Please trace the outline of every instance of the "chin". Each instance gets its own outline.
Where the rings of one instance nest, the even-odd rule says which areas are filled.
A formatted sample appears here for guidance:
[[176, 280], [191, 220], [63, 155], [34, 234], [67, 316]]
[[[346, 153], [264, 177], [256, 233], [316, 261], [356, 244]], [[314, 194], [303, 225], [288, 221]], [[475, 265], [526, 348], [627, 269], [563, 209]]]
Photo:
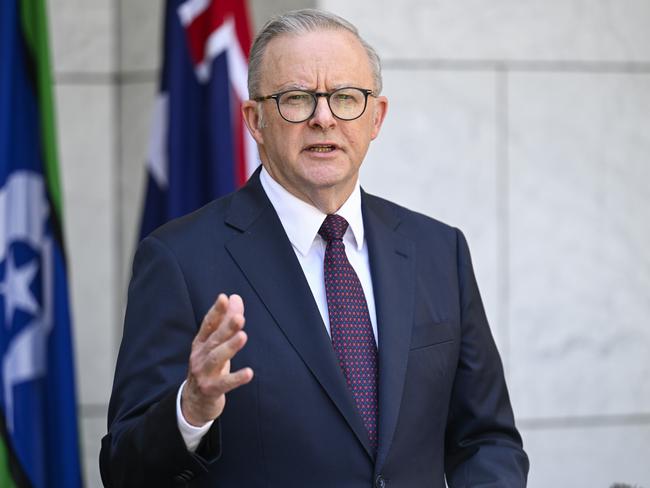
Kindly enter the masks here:
[[344, 181], [355, 177], [356, 172], [353, 169], [349, 161], [333, 160], [324, 160], [320, 161], [311, 161], [304, 167], [306, 176], [310, 179], [324, 181], [328, 181], [332, 183]]
[[353, 184], [356, 179], [356, 175], [339, 167], [318, 167], [320, 168], [315, 168], [306, 175], [305, 178], [313, 187], [328, 188], [343, 185], [347, 183]]

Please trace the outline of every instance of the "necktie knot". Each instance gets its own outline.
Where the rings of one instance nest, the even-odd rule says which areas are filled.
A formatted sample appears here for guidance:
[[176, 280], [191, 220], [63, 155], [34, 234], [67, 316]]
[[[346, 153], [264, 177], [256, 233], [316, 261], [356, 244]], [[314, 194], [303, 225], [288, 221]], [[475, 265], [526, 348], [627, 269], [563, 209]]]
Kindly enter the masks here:
[[344, 218], [336, 214], [328, 214], [326, 217], [318, 232], [325, 241], [329, 242], [333, 240], [341, 240], [347, 229], [349, 224]]

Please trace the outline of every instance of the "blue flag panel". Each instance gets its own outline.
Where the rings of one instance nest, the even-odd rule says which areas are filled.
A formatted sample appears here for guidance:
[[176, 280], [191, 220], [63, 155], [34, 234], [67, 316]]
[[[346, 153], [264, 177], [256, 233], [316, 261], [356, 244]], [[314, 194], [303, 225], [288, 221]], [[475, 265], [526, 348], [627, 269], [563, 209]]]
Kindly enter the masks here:
[[37, 88], [39, 72], [36, 53], [29, 48], [22, 28], [20, 3], [16, 0], [4, 0], [0, 4], [0, 416], [2, 427], [0, 471], [0, 484], [40, 487], [78, 487], [82, 485], [79, 455], [70, 316], [65, 262], [59, 226], [46, 180], [41, 99]]
[[[244, 177], [253, 168], [241, 168], [245, 163], [237, 141], [243, 139], [243, 126], [238, 114], [242, 89], [233, 85], [233, 73], [237, 67], [245, 69], [249, 45], [248, 21], [244, 2], [205, 1], [204, 10], [190, 18], [183, 18], [180, 11], [187, 0], [169, 0], [166, 5], [164, 36], [163, 66], [147, 165], [148, 169], [145, 204], [140, 231], [141, 238], [166, 221], [193, 211], [213, 199], [231, 192], [244, 181]], [[206, 59], [192, 59], [191, 46], [198, 47], [199, 54], [207, 53]], [[226, 40], [221, 47], [211, 50], [216, 37]], [[228, 21], [232, 17], [239, 30], [232, 29]]]

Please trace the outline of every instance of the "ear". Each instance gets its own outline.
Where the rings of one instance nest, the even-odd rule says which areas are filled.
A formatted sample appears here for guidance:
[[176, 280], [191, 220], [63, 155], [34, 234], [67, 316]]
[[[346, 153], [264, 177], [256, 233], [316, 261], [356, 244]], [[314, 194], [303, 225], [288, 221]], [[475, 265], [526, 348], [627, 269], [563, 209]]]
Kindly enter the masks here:
[[371, 135], [371, 139], [374, 140], [379, 133], [385, 117], [387, 113], [388, 105], [388, 99], [384, 96], [378, 96], [374, 101], [374, 105], [372, 117], [373, 117], [372, 123], [373, 125]]
[[258, 144], [263, 144], [263, 136], [260, 127], [260, 109], [257, 102], [253, 100], [247, 100], [242, 103], [241, 111], [243, 119], [251, 135]]

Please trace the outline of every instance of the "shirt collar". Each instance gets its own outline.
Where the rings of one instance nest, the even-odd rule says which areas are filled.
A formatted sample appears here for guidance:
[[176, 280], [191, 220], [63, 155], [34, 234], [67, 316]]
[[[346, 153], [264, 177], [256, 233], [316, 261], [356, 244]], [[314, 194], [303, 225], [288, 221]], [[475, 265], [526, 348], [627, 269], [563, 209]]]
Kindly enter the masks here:
[[[263, 166], [260, 175], [260, 180], [263, 188], [277, 213], [291, 243], [302, 255], [306, 255], [310, 249], [326, 215], [314, 206], [294, 196], [272, 178]], [[364, 239], [364, 231], [361, 207], [361, 195], [358, 179], [352, 193], [336, 213], [347, 220], [349, 224], [348, 232], [351, 232], [354, 243], [358, 250], [362, 250]]]

